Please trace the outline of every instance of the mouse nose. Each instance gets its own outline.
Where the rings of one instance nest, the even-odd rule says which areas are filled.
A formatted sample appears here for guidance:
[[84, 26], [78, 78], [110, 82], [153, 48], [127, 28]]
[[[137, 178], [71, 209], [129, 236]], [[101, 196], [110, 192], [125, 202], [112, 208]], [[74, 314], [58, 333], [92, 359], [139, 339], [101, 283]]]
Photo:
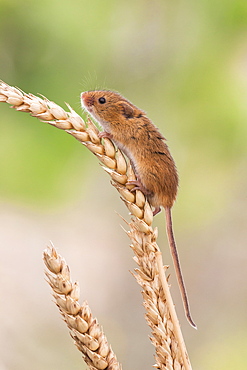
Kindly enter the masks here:
[[94, 97], [90, 94], [87, 92], [83, 92], [81, 95], [81, 99], [87, 107], [89, 107], [93, 105], [94, 105]]

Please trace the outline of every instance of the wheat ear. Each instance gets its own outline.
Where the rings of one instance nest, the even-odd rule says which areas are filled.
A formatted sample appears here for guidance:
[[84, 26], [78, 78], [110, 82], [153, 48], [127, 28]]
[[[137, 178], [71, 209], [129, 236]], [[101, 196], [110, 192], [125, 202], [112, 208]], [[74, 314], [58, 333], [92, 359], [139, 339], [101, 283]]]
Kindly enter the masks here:
[[72, 283], [70, 279], [70, 270], [64, 259], [59, 255], [53, 246], [51, 246], [44, 251], [43, 258], [48, 271], [45, 272], [47, 280], [53, 291], [53, 295], [56, 303], [70, 331], [70, 335], [74, 340], [77, 347], [82, 354], [85, 361], [89, 367], [90, 370], [121, 370], [122, 368], [118, 362], [115, 355], [107, 341], [106, 337], [96, 318], [94, 318], [87, 302], [84, 302], [81, 306], [79, 303], [79, 286], [77, 282]]
[[127, 164], [125, 158], [119, 149], [117, 150], [109, 139], [101, 140], [98, 135], [98, 129], [89, 118], [86, 125], [82, 118], [67, 104], [70, 112], [65, 112], [61, 107], [45, 98], [36, 97], [32, 94], [27, 94], [16, 88], [0, 82], [0, 101], [9, 103], [15, 109], [19, 111], [28, 112], [42, 121], [64, 130], [78, 140], [97, 156], [106, 172], [111, 176], [113, 186], [119, 191], [121, 198], [125, 203], [132, 216], [130, 224], [129, 222], [130, 231], [127, 232], [132, 242], [131, 246], [135, 254], [134, 259], [138, 265], [135, 274], [137, 281], [143, 289], [143, 296], [147, 322], [151, 328], [153, 336], [151, 340], [156, 350], [156, 362], [154, 366], [158, 369], [184, 369], [188, 370], [192, 369], [168, 285], [163, 269], [164, 269], [160, 250], [156, 242], [157, 236], [157, 229], [152, 229], [153, 214], [149, 204], [141, 191], [131, 192], [133, 186], [126, 184], [131, 180], [135, 180], [135, 176], [130, 163]]

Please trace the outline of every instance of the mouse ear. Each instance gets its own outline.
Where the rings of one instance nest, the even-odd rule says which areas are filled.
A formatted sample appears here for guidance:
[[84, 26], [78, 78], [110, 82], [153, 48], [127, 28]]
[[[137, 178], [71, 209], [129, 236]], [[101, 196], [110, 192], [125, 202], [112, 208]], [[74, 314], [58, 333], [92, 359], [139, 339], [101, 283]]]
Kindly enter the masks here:
[[132, 106], [126, 102], [122, 102], [119, 104], [121, 109], [122, 109], [123, 115], [127, 118], [132, 118], [134, 115], [134, 110]]

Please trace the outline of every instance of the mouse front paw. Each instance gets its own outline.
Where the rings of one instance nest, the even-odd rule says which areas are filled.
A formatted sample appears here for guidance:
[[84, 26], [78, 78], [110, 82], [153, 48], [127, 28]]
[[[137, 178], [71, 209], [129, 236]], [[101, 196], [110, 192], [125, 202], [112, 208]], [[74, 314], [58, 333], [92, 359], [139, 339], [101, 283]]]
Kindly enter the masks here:
[[112, 134], [109, 133], [105, 131], [103, 131], [98, 134], [99, 138], [105, 138], [112, 139], [113, 138]]

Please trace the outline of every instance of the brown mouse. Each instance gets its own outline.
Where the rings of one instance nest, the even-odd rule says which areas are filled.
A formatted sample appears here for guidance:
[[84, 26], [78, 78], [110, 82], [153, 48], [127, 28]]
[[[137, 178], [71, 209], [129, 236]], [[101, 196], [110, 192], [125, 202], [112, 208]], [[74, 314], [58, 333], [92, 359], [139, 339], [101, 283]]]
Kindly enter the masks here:
[[136, 185], [134, 189], [140, 189], [146, 196], [149, 202], [154, 208], [154, 215], [158, 213], [162, 206], [165, 210], [167, 234], [177, 278], [184, 306], [186, 316], [190, 324], [196, 328], [191, 316], [188, 299], [181, 269], [172, 226], [171, 209], [176, 198], [178, 187], [178, 176], [175, 164], [164, 138], [145, 113], [119, 94], [111, 91], [95, 91], [82, 92], [81, 97], [82, 107], [105, 129], [99, 136], [109, 138], [129, 157], [138, 181], [132, 182]]

